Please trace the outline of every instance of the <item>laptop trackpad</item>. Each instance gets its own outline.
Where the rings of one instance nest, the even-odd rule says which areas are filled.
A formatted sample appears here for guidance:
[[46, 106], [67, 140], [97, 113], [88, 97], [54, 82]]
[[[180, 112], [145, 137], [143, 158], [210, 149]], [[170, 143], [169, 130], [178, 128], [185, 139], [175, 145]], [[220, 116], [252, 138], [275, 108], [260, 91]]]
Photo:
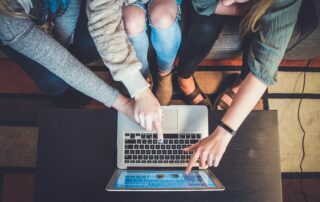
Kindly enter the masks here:
[[178, 109], [174, 108], [164, 108], [163, 111], [164, 115], [163, 124], [163, 128], [165, 131], [168, 130], [178, 130]]

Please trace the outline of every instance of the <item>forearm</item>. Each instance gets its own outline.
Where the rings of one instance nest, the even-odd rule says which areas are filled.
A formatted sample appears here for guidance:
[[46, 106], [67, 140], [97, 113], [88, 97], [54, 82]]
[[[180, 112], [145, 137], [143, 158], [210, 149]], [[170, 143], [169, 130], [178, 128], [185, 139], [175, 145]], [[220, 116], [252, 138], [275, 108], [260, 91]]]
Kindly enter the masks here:
[[50, 36], [41, 31], [40, 29], [33, 25], [29, 19], [17, 19], [1, 16], [0, 20], [1, 24], [0, 39], [17, 51], [40, 64], [61, 78], [71, 86], [89, 96], [101, 102], [107, 106], [111, 106], [115, 101], [119, 94], [117, 90], [109, 86], [75, 58], [62, 46]]
[[219, 2], [215, 11], [215, 14], [222, 15], [238, 16], [242, 16], [244, 14], [246, 7], [247, 3], [236, 3], [229, 6], [225, 6], [222, 2], [223, 1], [219, 1]]
[[250, 72], [246, 77], [244, 81], [242, 83], [231, 105], [225, 114], [222, 119], [223, 122], [229, 126], [234, 130], [237, 130], [243, 122], [248, 115], [252, 110], [260, 99], [265, 91], [267, 87], [252, 74]]

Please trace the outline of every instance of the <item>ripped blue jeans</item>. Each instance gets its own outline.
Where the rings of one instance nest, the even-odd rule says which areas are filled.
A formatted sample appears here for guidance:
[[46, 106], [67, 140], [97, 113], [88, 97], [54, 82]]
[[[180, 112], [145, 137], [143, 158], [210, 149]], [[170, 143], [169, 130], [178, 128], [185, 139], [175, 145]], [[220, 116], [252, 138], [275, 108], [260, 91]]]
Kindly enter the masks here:
[[137, 35], [129, 35], [129, 39], [133, 45], [136, 51], [137, 57], [142, 64], [141, 72], [145, 78], [150, 75], [150, 71], [148, 59], [148, 55], [149, 41], [147, 31], [148, 25], [150, 28], [150, 36], [151, 42], [155, 50], [157, 58], [157, 62], [158, 70], [163, 73], [168, 73], [172, 71], [174, 61], [176, 57], [181, 41], [182, 35], [181, 30], [179, 24], [181, 11], [180, 10], [180, 5], [182, 0], [177, 0], [178, 9], [177, 16], [174, 22], [170, 27], [166, 28], [157, 28], [151, 23], [148, 10], [149, 10], [149, 5], [153, 2], [150, 0], [148, 4], [144, 4], [138, 1], [132, 5], [136, 6], [143, 10], [146, 14], [147, 23], [144, 31]]

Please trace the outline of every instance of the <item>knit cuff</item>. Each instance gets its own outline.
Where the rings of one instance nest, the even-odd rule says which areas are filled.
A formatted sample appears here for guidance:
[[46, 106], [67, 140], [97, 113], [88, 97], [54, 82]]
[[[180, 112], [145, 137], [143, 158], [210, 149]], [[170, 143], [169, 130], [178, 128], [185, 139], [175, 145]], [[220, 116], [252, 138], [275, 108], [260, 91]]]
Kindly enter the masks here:
[[137, 71], [129, 72], [126, 75], [122, 76], [121, 80], [127, 89], [131, 97], [133, 98], [141, 92], [143, 91], [151, 85], [145, 80], [145, 79], [142, 75], [139, 70], [135, 70]]

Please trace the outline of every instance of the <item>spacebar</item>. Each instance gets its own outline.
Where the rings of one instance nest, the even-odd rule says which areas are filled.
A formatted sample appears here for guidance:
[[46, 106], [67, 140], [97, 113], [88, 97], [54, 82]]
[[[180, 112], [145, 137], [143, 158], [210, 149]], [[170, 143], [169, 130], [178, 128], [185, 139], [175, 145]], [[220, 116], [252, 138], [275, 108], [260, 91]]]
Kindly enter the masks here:
[[179, 137], [179, 135], [177, 134], [164, 134], [164, 138], [167, 139], [165, 138], [170, 139], [178, 139]]

